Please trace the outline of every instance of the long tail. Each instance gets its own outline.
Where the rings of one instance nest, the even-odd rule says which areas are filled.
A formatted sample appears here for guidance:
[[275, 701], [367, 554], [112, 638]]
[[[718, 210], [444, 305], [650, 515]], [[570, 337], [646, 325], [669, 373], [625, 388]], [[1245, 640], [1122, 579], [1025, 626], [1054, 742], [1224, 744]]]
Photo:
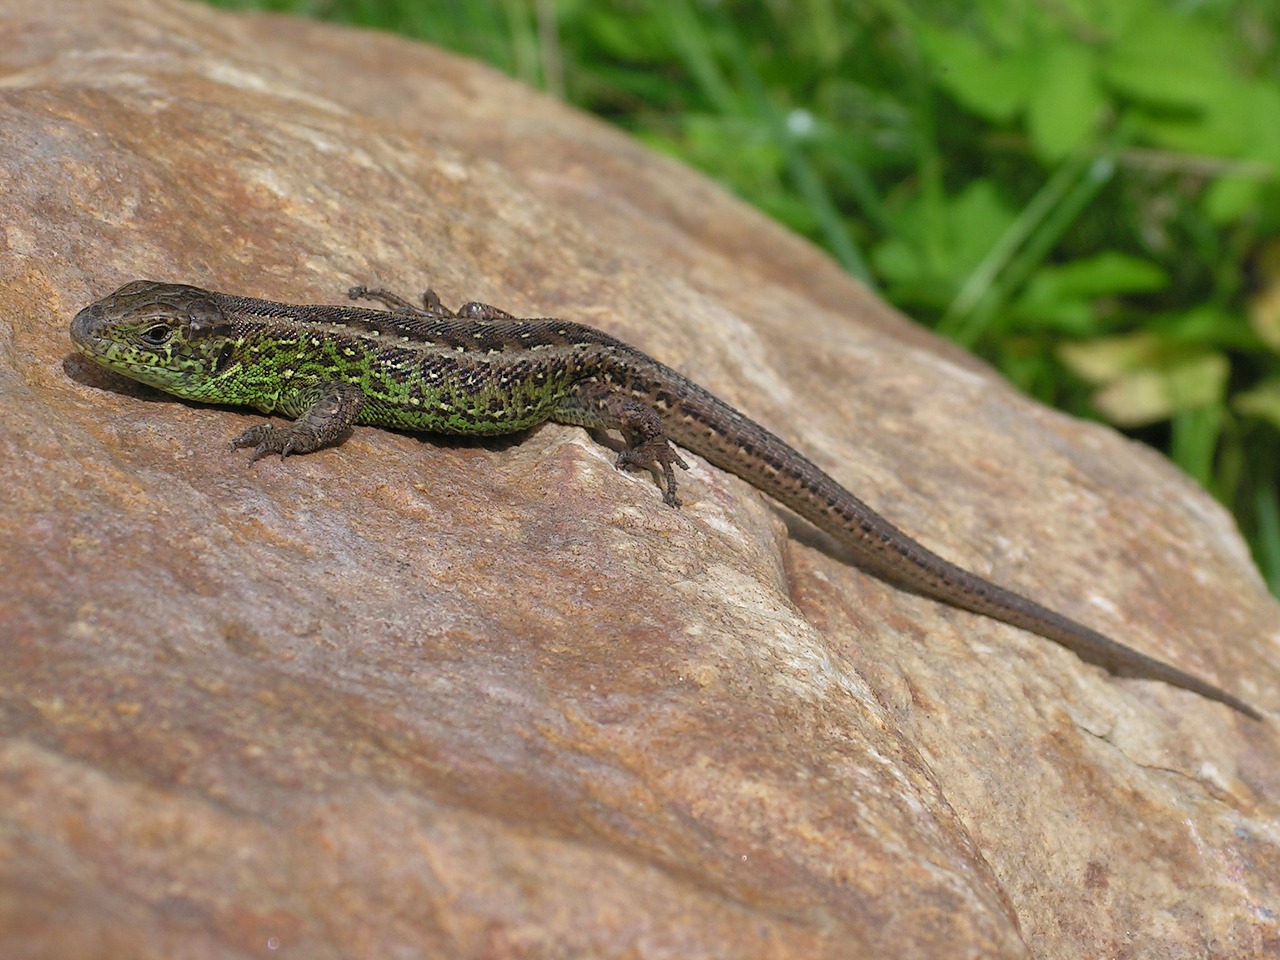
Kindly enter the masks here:
[[1256, 720], [1263, 719], [1257, 710], [1240, 699], [1211, 684], [1163, 662], [1132, 649], [1057, 612], [969, 572], [934, 553], [889, 522], [784, 441], [705, 390], [655, 361], [655, 393], [667, 399], [668, 409], [662, 414], [669, 438], [718, 467], [739, 476], [850, 548], [872, 573], [925, 596], [1005, 622], [1057, 642], [1085, 660], [1116, 674], [1162, 681], [1220, 702]]

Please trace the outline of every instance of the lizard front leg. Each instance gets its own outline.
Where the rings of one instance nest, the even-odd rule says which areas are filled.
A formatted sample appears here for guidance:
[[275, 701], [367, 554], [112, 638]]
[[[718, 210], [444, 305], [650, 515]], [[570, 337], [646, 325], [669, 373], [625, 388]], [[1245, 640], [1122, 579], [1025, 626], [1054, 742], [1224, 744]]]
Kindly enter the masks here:
[[664, 501], [671, 506], [678, 506], [674, 468], [689, 469], [666, 435], [661, 417], [654, 409], [633, 396], [601, 381], [585, 381], [572, 386], [550, 415], [553, 421], [595, 429], [616, 429], [622, 433], [626, 446], [619, 454], [615, 466], [620, 469], [649, 469], [655, 462], [662, 471], [664, 482]]
[[251, 463], [271, 453], [279, 453], [282, 458], [289, 455], [308, 453], [341, 439], [354, 423], [359, 412], [365, 401], [365, 395], [358, 385], [344, 382], [329, 382], [317, 386], [299, 397], [299, 406], [310, 404], [298, 419], [287, 426], [263, 424], [248, 429], [231, 443], [231, 450], [254, 446]]

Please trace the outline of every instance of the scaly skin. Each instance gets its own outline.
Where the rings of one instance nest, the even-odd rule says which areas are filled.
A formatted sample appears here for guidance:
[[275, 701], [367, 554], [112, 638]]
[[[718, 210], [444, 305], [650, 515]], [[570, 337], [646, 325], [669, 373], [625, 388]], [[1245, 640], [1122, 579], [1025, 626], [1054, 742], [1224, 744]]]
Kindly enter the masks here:
[[233, 441], [233, 448], [254, 447], [252, 457], [305, 453], [341, 440], [354, 423], [464, 436], [515, 433], [547, 420], [621, 431], [626, 441], [618, 466], [663, 470], [666, 502], [677, 505], [674, 466], [685, 467], [673, 443], [744, 479], [846, 545], [875, 573], [917, 593], [1029, 630], [1116, 674], [1160, 680], [1219, 702], [1257, 720], [1261, 715], [1244, 701], [1190, 674], [1129, 648], [1069, 618], [950, 563], [899, 530], [782, 440], [691, 381], [634, 348], [594, 328], [554, 319], [519, 319], [485, 304], [468, 303], [454, 313], [428, 291], [420, 308], [384, 291], [353, 288], [350, 295], [381, 301], [389, 310], [331, 306], [296, 306], [216, 293], [184, 285], [135, 280], [77, 314], [71, 325], [71, 338], [85, 355], [116, 372], [186, 399], [248, 406], [293, 418], [291, 426], [255, 426]]

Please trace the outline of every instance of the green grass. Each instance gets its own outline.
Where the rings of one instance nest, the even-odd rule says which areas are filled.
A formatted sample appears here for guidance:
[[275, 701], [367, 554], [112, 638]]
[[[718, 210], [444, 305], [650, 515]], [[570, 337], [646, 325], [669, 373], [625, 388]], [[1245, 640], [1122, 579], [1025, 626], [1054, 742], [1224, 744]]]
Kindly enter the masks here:
[[1280, 590], [1280, 8], [1266, 0], [1073, 0], [1029, 4], [1016, 0], [755, 0], [707, 2], [688, 0], [505, 0], [499, 3], [350, 0], [222, 0], [220, 6], [279, 10], [389, 30], [467, 53], [613, 122], [645, 142], [700, 168], [785, 224], [822, 244], [848, 270], [912, 316], [985, 357], [1030, 395], [1074, 413], [1103, 419], [1156, 446], [1234, 511], [1274, 592]]

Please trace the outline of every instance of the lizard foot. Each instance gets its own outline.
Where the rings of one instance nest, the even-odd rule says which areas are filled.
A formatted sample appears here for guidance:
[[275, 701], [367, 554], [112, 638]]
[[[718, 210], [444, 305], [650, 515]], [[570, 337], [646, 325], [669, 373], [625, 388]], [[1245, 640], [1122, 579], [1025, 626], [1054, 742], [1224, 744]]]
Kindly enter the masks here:
[[670, 506], [677, 507], [680, 503], [676, 495], [676, 481], [674, 471], [675, 466], [687, 470], [688, 466], [664, 434], [657, 434], [625, 448], [619, 454], [615, 464], [617, 468], [629, 470], [645, 470], [656, 462], [662, 471], [664, 479], [663, 500]]
[[292, 428], [285, 428], [267, 424], [260, 424], [247, 430], [231, 441], [230, 447], [232, 451], [248, 447], [254, 447], [249, 463], [255, 462], [265, 456], [277, 453], [283, 458], [297, 451], [298, 445]]
[[454, 312], [444, 306], [433, 289], [426, 290], [421, 296], [421, 307], [388, 290], [360, 285], [347, 289], [348, 297], [354, 300], [366, 299], [381, 303], [394, 313], [412, 316], [424, 316], [434, 319], [455, 317]]

